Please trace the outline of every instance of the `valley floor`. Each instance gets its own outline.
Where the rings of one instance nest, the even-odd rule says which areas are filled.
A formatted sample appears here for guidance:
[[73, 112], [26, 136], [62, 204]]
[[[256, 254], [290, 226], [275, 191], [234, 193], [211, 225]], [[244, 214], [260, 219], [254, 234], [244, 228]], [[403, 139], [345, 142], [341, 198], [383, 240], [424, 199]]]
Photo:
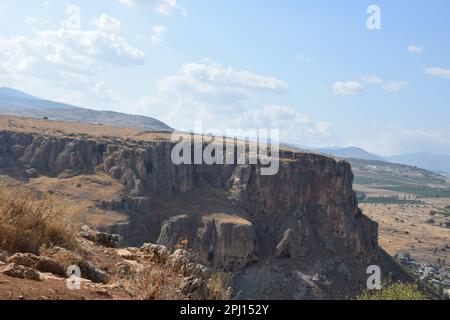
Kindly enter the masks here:
[[392, 199], [407, 199], [413, 196], [408, 194], [399, 194], [393, 191], [374, 189], [366, 186], [356, 185], [355, 189], [364, 193], [368, 196], [379, 200], [378, 203], [360, 203], [360, 207], [366, 215], [379, 223], [379, 243], [389, 254], [395, 257], [408, 269], [418, 277], [427, 278], [429, 283], [438, 287], [438, 291], [450, 289], [450, 216], [448, 210], [450, 206], [450, 198], [420, 198], [418, 203], [400, 200], [400, 204], [390, 203]]

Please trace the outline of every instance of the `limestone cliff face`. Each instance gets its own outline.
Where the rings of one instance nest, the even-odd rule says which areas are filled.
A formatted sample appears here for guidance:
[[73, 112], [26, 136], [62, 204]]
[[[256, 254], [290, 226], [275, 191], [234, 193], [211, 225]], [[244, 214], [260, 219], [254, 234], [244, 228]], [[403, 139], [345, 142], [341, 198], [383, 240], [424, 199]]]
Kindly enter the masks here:
[[[205, 187], [221, 190], [228, 200], [237, 208], [235, 212], [210, 212], [206, 214], [186, 215], [181, 206], [177, 215], [164, 217], [161, 232], [145, 235], [132, 239], [145, 241], [158, 238], [158, 243], [173, 247], [185, 237], [203, 263], [235, 271], [251, 266], [287, 258], [293, 264], [291, 268], [302, 268], [317, 263], [330, 256], [340, 257], [340, 262], [367, 264], [378, 259], [377, 224], [365, 217], [358, 208], [355, 194], [352, 189], [353, 176], [350, 165], [346, 162], [311, 153], [282, 152], [279, 174], [272, 176], [259, 175], [260, 166], [251, 165], [174, 165], [171, 160], [172, 143], [168, 141], [136, 141], [107, 138], [92, 138], [85, 136], [52, 136], [5, 131], [0, 133], [0, 169], [7, 170], [15, 169], [54, 177], [67, 175], [92, 174], [101, 171], [120, 181], [128, 191], [125, 200], [128, 207], [148, 217], [153, 227], [162, 221], [150, 220], [158, 211], [157, 202], [170, 202], [180, 195]], [[104, 204], [120, 210], [120, 204], [110, 203], [111, 199], [106, 199]], [[127, 232], [137, 234], [137, 228]], [[358, 270], [361, 276], [365, 271]]]
[[[352, 188], [353, 178], [350, 165], [346, 162], [336, 160], [313, 154], [298, 154], [293, 153], [284, 155], [290, 160], [281, 162], [279, 174], [275, 176], [263, 176], [258, 173], [258, 167], [242, 166], [236, 168], [228, 181], [228, 195], [248, 212], [265, 217], [269, 221], [284, 220], [283, 224], [269, 226], [281, 239], [284, 232], [289, 228], [293, 229], [296, 239], [295, 243], [304, 242], [312, 238], [325, 244], [332, 249], [334, 240], [338, 241], [357, 255], [367, 258], [377, 249], [377, 224], [363, 215], [358, 207], [354, 192]], [[307, 243], [297, 247], [298, 254], [307, 249]]]
[[171, 248], [175, 247], [184, 241], [192, 241], [185, 245], [191, 247], [195, 256], [206, 265], [230, 271], [240, 270], [248, 265], [248, 264], [257, 260], [255, 247], [256, 245], [256, 237], [254, 226], [248, 221], [239, 217], [222, 214], [213, 214], [202, 217], [195, 217], [186, 215], [176, 216], [164, 222], [157, 242]]

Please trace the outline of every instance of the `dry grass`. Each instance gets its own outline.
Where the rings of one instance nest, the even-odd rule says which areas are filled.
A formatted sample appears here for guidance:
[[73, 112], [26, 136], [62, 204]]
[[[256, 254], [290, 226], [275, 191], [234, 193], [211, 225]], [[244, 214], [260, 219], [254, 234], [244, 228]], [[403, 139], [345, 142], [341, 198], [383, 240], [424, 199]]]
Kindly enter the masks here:
[[137, 128], [131, 128], [112, 126], [104, 126], [93, 124], [74, 122], [67, 122], [47, 120], [32, 118], [28, 118], [13, 116], [8, 116], [0, 115], [0, 130], [9, 130], [17, 132], [36, 133], [56, 136], [85, 134], [94, 137], [99, 137], [126, 138], [143, 141], [166, 140], [170, 139], [171, 135], [170, 133], [160, 132], [150, 132], [142, 134], [143, 129]]
[[125, 286], [136, 299], [141, 300], [178, 300], [183, 298], [182, 294], [178, 292], [179, 279], [169, 276], [167, 270], [162, 270], [159, 268], [152, 266], [148, 266], [130, 276]]
[[227, 272], [217, 271], [212, 274], [212, 275], [208, 283], [208, 287], [210, 294], [210, 300], [231, 300], [231, 290], [229, 290], [232, 283], [232, 274]]
[[63, 217], [64, 213], [60, 206], [57, 206], [51, 198], [47, 196], [39, 198], [28, 191], [18, 187], [10, 188], [0, 184], [0, 249], [4, 250], [11, 254], [18, 252], [24, 252], [38, 254], [42, 246], [49, 245], [57, 245], [71, 250], [76, 249], [77, 243], [74, 235], [72, 231], [68, 229], [67, 224]]

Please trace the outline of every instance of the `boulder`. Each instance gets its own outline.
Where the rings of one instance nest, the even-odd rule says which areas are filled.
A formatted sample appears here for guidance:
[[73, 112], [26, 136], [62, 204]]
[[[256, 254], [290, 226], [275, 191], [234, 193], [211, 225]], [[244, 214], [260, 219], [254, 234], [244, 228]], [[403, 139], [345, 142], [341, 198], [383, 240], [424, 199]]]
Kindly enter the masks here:
[[80, 268], [83, 277], [88, 279], [95, 283], [100, 283], [105, 284], [109, 282], [109, 278], [108, 274], [104, 271], [100, 269], [90, 262], [85, 260], [81, 260], [78, 265]]
[[46, 257], [41, 257], [28, 253], [17, 253], [6, 260], [10, 263], [13, 263], [35, 269], [42, 272], [49, 273], [60, 276], [65, 276], [66, 272], [65, 268], [59, 263], [53, 259]]
[[87, 260], [81, 256], [75, 253], [64, 248], [58, 247], [53, 248], [52, 258], [62, 264], [66, 268], [73, 265], [80, 267], [82, 278], [88, 279], [95, 283], [102, 283], [104, 284], [109, 282], [109, 277], [107, 273], [97, 267], [91, 262]]
[[121, 257], [126, 260], [136, 260], [138, 259], [138, 255], [135, 248], [128, 248], [124, 249], [121, 249], [117, 250], [117, 254]]
[[148, 244], [144, 244], [140, 249], [140, 253], [141, 251], [146, 257], [147, 258], [155, 262], [156, 263], [165, 263], [168, 259], [170, 255], [170, 253], [166, 246], [152, 244], [146, 243]]
[[91, 229], [90, 228], [90, 227], [86, 225], [82, 227], [80, 234], [82, 237], [93, 242], [105, 247], [114, 248], [118, 248], [123, 241], [123, 239], [120, 235], [103, 232], [98, 232]]
[[7, 276], [16, 278], [33, 280], [35, 281], [39, 281], [40, 279], [39, 273], [37, 270], [14, 263], [10, 263], [1, 269], [1, 273]]
[[201, 278], [206, 278], [208, 270], [204, 266], [193, 261], [193, 256], [188, 252], [182, 249], [178, 249], [172, 254], [167, 258], [166, 265], [172, 269], [173, 271], [178, 273], [184, 276], [193, 276]]
[[186, 277], [183, 281], [181, 285], [181, 293], [191, 300], [205, 300], [208, 298], [209, 292], [207, 284], [205, 280], [191, 276], [190, 277]]

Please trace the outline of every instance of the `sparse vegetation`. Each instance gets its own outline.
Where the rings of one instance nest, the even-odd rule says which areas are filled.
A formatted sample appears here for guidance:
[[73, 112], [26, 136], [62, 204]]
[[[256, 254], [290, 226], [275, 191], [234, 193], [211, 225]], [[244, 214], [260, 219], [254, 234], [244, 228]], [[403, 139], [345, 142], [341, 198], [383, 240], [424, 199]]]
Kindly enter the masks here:
[[210, 292], [210, 298], [213, 300], [229, 300], [231, 299], [229, 287], [231, 287], [232, 281], [232, 274], [227, 272], [217, 271], [211, 277], [208, 284], [208, 288]]
[[8, 253], [23, 252], [38, 254], [41, 247], [51, 244], [61, 246], [70, 249], [75, 249], [77, 245], [74, 235], [67, 227], [66, 222], [63, 217], [63, 210], [53, 202], [51, 198], [46, 196], [39, 198], [24, 189], [18, 188], [8, 188], [0, 184], [0, 249], [7, 251]]
[[419, 289], [417, 284], [409, 283], [396, 282], [388, 285], [379, 290], [365, 291], [359, 296], [358, 295], [357, 300], [429, 300], [428, 296]]
[[446, 217], [450, 217], [450, 210], [447, 206], [445, 209], [437, 211], [435, 210], [431, 211], [430, 214], [431, 215], [435, 216], [436, 215], [442, 215]]
[[182, 298], [181, 294], [177, 294], [176, 285], [167, 276], [163, 271], [155, 268], [147, 267], [132, 276], [129, 280], [127, 287], [138, 300], [176, 300]]

